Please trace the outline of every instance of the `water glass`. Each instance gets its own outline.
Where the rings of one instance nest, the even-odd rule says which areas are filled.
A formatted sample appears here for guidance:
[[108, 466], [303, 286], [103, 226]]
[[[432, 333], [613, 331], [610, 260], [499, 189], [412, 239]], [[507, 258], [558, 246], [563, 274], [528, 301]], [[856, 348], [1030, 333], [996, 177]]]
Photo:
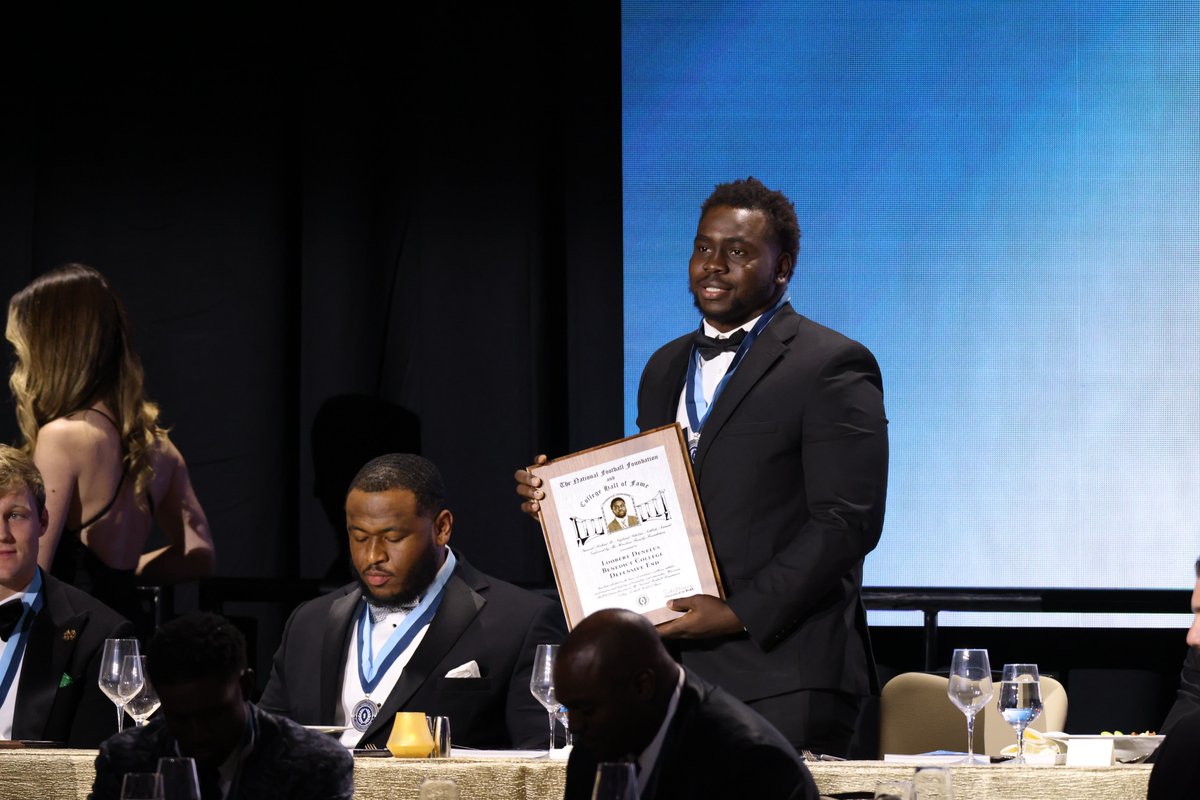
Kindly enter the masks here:
[[433, 716], [427, 717], [431, 735], [433, 739], [434, 745], [431, 758], [451, 758], [452, 752], [450, 720], [447, 716]]
[[1018, 755], [1013, 763], [1024, 764], [1024, 734], [1028, 725], [1040, 716], [1042, 709], [1042, 701], [1040, 691], [1040, 678], [1036, 664], [1006, 664], [1003, 668], [1002, 679], [998, 703], [998, 709], [1006, 722], [1013, 726], [1017, 733], [1018, 743]]
[[943, 766], [917, 766], [915, 770], [913, 781], [914, 792], [916, 800], [953, 800], [952, 777], [950, 768]]
[[891, 780], [877, 782], [874, 791], [874, 800], [914, 800], [914, 786], [912, 780]]
[[419, 800], [457, 800], [458, 796], [456, 782], [449, 779], [427, 779], [420, 784], [419, 793]]

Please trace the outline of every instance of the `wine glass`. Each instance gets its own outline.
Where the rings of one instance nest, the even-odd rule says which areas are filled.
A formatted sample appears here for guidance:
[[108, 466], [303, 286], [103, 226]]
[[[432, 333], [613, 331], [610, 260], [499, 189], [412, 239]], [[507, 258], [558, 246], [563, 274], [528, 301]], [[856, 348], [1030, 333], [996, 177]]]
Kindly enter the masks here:
[[158, 760], [157, 770], [162, 779], [165, 800], [201, 800], [201, 794], [196, 765], [194, 759], [189, 757], [163, 757]]
[[163, 785], [161, 777], [158, 773], [131, 773], [124, 774], [121, 791], [121, 800], [164, 800]]
[[126, 656], [123, 660], [119, 690], [123, 697], [128, 689], [135, 687], [134, 692], [125, 702], [125, 709], [135, 721], [136, 727], [142, 727], [146, 724], [147, 718], [157, 710], [161, 703], [160, 699], [146, 672], [146, 656]]
[[629, 762], [602, 762], [597, 765], [591, 800], [637, 800], [639, 793], [634, 765]]
[[1017, 730], [1019, 754], [1013, 763], [1024, 764], [1024, 734], [1026, 727], [1040, 715], [1042, 707], [1038, 669], [1035, 664], [1004, 664], [998, 703], [998, 709], [1005, 720]]
[[539, 644], [536, 649], [534, 662], [530, 682], [530, 690], [532, 694], [547, 711], [548, 715], [550, 736], [549, 741], [549, 750], [553, 751], [555, 740], [555, 716], [559, 705], [556, 699], [553, 674], [555, 661], [558, 650], [558, 645], [548, 644]]
[[953, 653], [947, 690], [949, 698], [966, 715], [968, 752], [966, 763], [974, 763], [973, 738], [973, 728], [975, 716], [993, 697], [994, 690], [988, 653], [986, 649], [956, 649]]
[[123, 660], [126, 655], [138, 655], [140, 651], [137, 639], [128, 638], [124, 639], [105, 639], [98, 679], [98, 686], [116, 706], [118, 732], [123, 731], [123, 708], [125, 701], [118, 691]]
[[560, 704], [555, 713], [556, 719], [562, 727], [565, 733], [565, 746], [573, 746], [573, 739], [569, 725], [569, 712], [567, 708]]

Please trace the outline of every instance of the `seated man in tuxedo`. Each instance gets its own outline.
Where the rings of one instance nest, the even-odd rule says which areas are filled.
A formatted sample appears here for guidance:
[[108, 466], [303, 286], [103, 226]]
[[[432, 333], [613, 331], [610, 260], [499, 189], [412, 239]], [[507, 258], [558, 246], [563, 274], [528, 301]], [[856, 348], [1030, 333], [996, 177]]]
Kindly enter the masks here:
[[147, 672], [162, 701], [161, 709], [145, 727], [128, 729], [103, 743], [96, 761], [96, 774], [90, 800], [115, 800], [121, 796], [122, 777], [129, 772], [156, 772], [158, 758], [181, 756], [195, 758], [203, 800], [258, 800], [262, 798], [288, 798], [292, 800], [351, 800], [353, 793], [353, 758], [325, 733], [315, 732], [254, 707], [247, 701], [254, 686], [253, 670], [248, 669], [244, 636], [230, 623], [219, 615], [205, 613], [178, 618], [163, 625], [147, 648]]
[[556, 697], [569, 709], [569, 724], [576, 743], [569, 758], [565, 800], [589, 799], [598, 762], [629, 760], [637, 766], [638, 796], [644, 800], [679, 797], [694, 800], [737, 798], [815, 800], [818, 796], [812, 777], [790, 743], [770, 723], [725, 691], [709, 684], [671, 660], [654, 627], [643, 617], [629, 611], [610, 609], [594, 613], [579, 623], [560, 647], [555, 668]]
[[560, 608], [549, 600], [481, 573], [448, 547], [453, 519], [446, 505], [442, 477], [432, 462], [411, 454], [391, 454], [369, 461], [353, 479], [345, 503], [350, 552], [358, 582], [299, 606], [288, 620], [260, 706], [304, 724], [346, 725], [341, 741], [345, 746], [385, 745], [396, 711], [408, 710], [449, 717], [454, 743], [477, 748], [539, 748], [547, 741], [547, 714], [528, 691], [536, 644], [559, 642], [565, 628]]
[[117, 613], [85, 593], [41, 571], [37, 565], [40, 538], [46, 529], [45, 490], [41, 475], [29, 455], [6, 445], [0, 445], [0, 739], [45, 740], [61, 742], [71, 747], [93, 748], [117, 730], [115, 705], [97, 688], [98, 673], [105, 638], [133, 637], [133, 626]]

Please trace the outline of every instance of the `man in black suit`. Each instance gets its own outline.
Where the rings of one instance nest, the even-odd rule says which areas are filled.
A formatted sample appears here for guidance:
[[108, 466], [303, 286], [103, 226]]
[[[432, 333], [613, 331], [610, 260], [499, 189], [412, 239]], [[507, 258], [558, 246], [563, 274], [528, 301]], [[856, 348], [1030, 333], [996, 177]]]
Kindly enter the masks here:
[[1191, 610], [1194, 616], [1186, 637], [1189, 648], [1184, 660], [1180, 676], [1180, 683], [1175, 702], [1159, 729], [1160, 734], [1168, 734], [1181, 719], [1200, 710], [1200, 558], [1195, 563], [1196, 582], [1191, 599]]
[[[845, 756], [863, 697], [878, 690], [861, 597], [863, 559], [876, 545], [882, 530], [887, 477], [887, 430], [879, 365], [865, 347], [794, 312], [785, 295], [798, 252], [799, 230], [791, 201], [752, 178], [719, 185], [703, 204], [689, 266], [689, 285], [703, 320], [700, 330], [667, 343], [652, 356], [642, 374], [638, 398], [638, 425], [643, 431], [677, 421], [686, 429], [697, 485], [727, 598], [699, 595], [671, 601], [685, 615], [659, 627], [662, 637], [677, 641], [683, 664], [744, 701], [774, 724], [798, 748]], [[537, 514], [540, 481], [521, 469], [516, 476], [525, 512]]]
[[441, 477], [435, 465], [417, 455], [393, 454], [373, 459], [355, 476], [345, 502], [351, 556], [359, 582], [302, 605], [289, 618], [260, 707], [306, 724], [348, 725], [341, 741], [347, 746], [385, 745], [396, 711], [411, 710], [450, 718], [453, 742], [477, 748], [545, 748], [548, 738], [548, 713], [530, 694], [529, 683], [537, 643], [558, 643], [566, 629], [560, 609], [548, 599], [482, 574], [447, 546], [453, 529]]
[[575, 627], [560, 648], [555, 668], [556, 695], [569, 710], [569, 723], [576, 742], [569, 759], [565, 800], [584, 800], [591, 796], [597, 762], [629, 761], [635, 765], [639, 796], [642, 800], [755, 798], [759, 800], [807, 800], [818, 796], [812, 777], [790, 743], [763, 718], [727, 693], [677, 665], [666, 651], [652, 624], [634, 612], [611, 609], [594, 613]]
[[65, 743], [69, 747], [92, 748], [117, 730], [115, 705], [97, 688], [98, 674], [105, 638], [133, 637], [133, 625], [96, 599], [42, 572], [37, 566], [39, 543], [47, 522], [44, 481], [30, 457], [15, 448], [0, 444], [0, 739], [45, 740]]
[[103, 743], [96, 761], [96, 773], [90, 800], [117, 800], [125, 773], [156, 772], [160, 757], [194, 757], [203, 800], [260, 800], [264, 798], [287, 798], [291, 800], [351, 800], [353, 793], [353, 760], [348, 752], [330, 737], [256, 708], [247, 701], [255, 684], [253, 671], [247, 667], [245, 642], [240, 632], [224, 618], [208, 613], [178, 618], [163, 625], [147, 648], [147, 672], [161, 699], [161, 711], [144, 727], [128, 729]]

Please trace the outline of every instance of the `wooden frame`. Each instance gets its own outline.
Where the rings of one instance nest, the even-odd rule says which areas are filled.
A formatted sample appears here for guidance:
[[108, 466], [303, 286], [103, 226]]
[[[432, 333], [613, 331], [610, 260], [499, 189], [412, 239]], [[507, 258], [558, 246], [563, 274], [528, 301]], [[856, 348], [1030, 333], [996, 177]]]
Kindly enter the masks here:
[[589, 614], [603, 608], [623, 608], [643, 614], [655, 625], [682, 616], [664, 605], [671, 598], [701, 594], [724, 595], [680, 426], [673, 424], [526, 468], [541, 479], [545, 499], [540, 501], [539, 517], [569, 628]]

